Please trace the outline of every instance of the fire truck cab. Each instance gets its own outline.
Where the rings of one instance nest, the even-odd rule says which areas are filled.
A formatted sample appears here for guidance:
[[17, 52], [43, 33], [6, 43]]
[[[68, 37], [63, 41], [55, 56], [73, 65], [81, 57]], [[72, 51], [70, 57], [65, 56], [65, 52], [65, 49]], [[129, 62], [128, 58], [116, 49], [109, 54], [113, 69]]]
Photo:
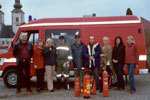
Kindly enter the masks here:
[[[45, 42], [47, 38], [51, 37], [54, 41], [56, 45], [57, 44], [59, 40], [59, 35], [64, 35], [66, 39], [66, 42], [70, 45], [74, 43], [74, 36], [77, 32], [81, 35], [81, 39], [83, 43], [88, 44], [89, 40], [89, 36], [94, 36], [97, 43], [98, 42], [102, 47], [102, 38], [107, 35], [110, 39], [110, 43], [113, 47], [114, 43], [114, 40], [116, 36], [121, 36], [123, 39], [124, 43], [126, 43], [126, 39], [128, 35], [130, 35], [134, 36], [138, 47], [139, 53], [139, 67], [135, 69], [135, 74], [139, 74], [139, 70], [146, 69], [146, 52], [145, 39], [144, 34], [143, 27], [140, 20], [135, 16], [117, 16], [113, 17], [94, 17], [74, 18], [48, 18], [36, 20], [20, 26], [15, 36], [14, 37], [12, 44], [9, 48], [8, 51], [0, 54], [0, 75], [3, 79], [4, 80], [4, 84], [9, 88], [11, 87], [15, 87], [17, 83], [16, 64], [16, 59], [13, 55], [12, 50], [13, 52], [13, 46], [21, 39], [19, 38], [24, 31], [28, 34], [28, 42], [32, 42], [33, 48], [37, 46], [37, 42], [38, 40], [42, 40]], [[33, 66], [34, 59], [32, 57], [31, 62], [31, 77], [36, 75], [35, 74], [35, 70]], [[73, 71], [73, 67], [71, 67], [70, 70], [70, 76], [74, 75]], [[124, 70], [125, 74], [127, 74], [127, 71], [125, 67]]]

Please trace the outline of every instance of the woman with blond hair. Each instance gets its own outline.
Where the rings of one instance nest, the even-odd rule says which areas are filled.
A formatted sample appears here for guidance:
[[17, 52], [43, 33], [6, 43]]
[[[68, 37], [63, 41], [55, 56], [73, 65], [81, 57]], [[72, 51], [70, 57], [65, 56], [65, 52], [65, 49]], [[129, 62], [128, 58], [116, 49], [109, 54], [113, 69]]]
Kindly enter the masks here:
[[54, 91], [53, 83], [54, 69], [55, 71], [56, 61], [56, 48], [54, 46], [53, 40], [50, 38], [49, 37], [46, 41], [46, 46], [44, 49], [43, 47], [42, 54], [44, 57], [44, 62], [47, 78], [47, 86], [49, 91], [52, 92]]
[[136, 90], [135, 82], [134, 77], [134, 71], [135, 69], [138, 65], [138, 61], [139, 57], [138, 50], [136, 45], [135, 40], [133, 36], [128, 36], [127, 38], [126, 53], [125, 62], [127, 65], [128, 72], [129, 76], [130, 86], [130, 91], [128, 91], [132, 94], [134, 94]]

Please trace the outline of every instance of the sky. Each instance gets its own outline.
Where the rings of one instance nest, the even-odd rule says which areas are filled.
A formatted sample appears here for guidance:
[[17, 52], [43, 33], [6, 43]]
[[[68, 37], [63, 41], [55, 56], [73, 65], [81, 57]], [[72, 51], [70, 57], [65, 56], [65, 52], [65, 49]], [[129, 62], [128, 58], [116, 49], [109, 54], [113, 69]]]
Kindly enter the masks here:
[[[127, 8], [129, 8], [134, 12], [132, 13], [138, 17], [143, 17], [148, 20], [150, 20], [150, 8], [149, 3], [150, 5], [150, 0], [20, 0], [23, 7], [22, 8], [22, 9], [25, 13], [25, 22], [28, 22], [28, 16], [31, 15], [32, 15], [32, 17], [37, 19], [44, 18], [51, 18], [70, 17], [83, 17], [83, 15], [91, 15], [92, 13], [96, 13], [96, 16], [100, 16], [98, 17], [105, 16], [124, 16], [126, 13]], [[13, 6], [15, 2], [15, 0], [0, 0], [0, 3], [2, 6], [1, 10], [5, 13], [5, 22], [3, 22], [7, 25], [11, 25], [11, 11], [14, 9]]]

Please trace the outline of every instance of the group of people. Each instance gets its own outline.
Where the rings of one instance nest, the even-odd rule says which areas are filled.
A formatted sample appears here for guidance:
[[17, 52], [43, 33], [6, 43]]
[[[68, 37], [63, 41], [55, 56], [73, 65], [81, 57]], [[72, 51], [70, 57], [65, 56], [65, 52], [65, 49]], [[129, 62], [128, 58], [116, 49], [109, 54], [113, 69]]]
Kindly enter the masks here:
[[[103, 78], [102, 77], [102, 72], [106, 70], [110, 76], [117, 76], [117, 89], [119, 90], [123, 90], [125, 89], [125, 85], [123, 75], [123, 66], [126, 64], [128, 71], [130, 83], [130, 89], [129, 91], [132, 95], [136, 90], [136, 89], [134, 77], [134, 71], [137, 66], [138, 68], [138, 50], [133, 36], [128, 36], [127, 38], [127, 42], [126, 46], [120, 36], [116, 36], [113, 50], [109, 42], [109, 37], [103, 37], [103, 46], [102, 46], [98, 43], [95, 42], [95, 37], [90, 35], [89, 39], [89, 43], [90, 44], [86, 45], [81, 41], [81, 39], [80, 35], [75, 35], [74, 38], [75, 42], [71, 46], [66, 43], [66, 41], [65, 37], [61, 35], [59, 38], [59, 44], [55, 45], [54, 46], [54, 42], [52, 38], [48, 38], [46, 41], [46, 45], [44, 48], [44, 41], [40, 40], [38, 42], [37, 47], [33, 49], [33, 48], [31, 44], [27, 42], [27, 34], [23, 32], [21, 40], [17, 43], [15, 45], [13, 49], [13, 53], [17, 60], [17, 89], [16, 94], [20, 93], [22, 87], [23, 79], [25, 79], [26, 87], [28, 92], [32, 92], [32, 90], [30, 86], [30, 61], [33, 54], [34, 67], [36, 71], [37, 81], [37, 91], [39, 92], [43, 90], [44, 78], [44, 74], [46, 71], [47, 81], [47, 87], [50, 92], [54, 91], [53, 81], [55, 69], [57, 73], [56, 75], [57, 79], [57, 89], [60, 89], [62, 86], [69, 90], [69, 69], [70, 63], [73, 63], [75, 75], [75, 77], [80, 77], [80, 85], [82, 89], [83, 87], [83, 78], [85, 70], [85, 69], [90, 71], [94, 77], [94, 78], [96, 82], [96, 89], [100, 89], [101, 92], [102, 90], [102, 82], [99, 77]], [[64, 79], [64, 81], [62, 81], [62, 76]]]

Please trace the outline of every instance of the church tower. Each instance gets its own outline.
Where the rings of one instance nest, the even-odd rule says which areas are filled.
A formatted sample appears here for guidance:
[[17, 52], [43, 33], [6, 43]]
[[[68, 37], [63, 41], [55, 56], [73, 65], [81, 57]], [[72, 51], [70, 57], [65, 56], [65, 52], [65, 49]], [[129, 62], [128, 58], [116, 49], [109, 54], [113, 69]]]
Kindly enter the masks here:
[[12, 12], [12, 29], [15, 34], [16, 34], [17, 30], [18, 30], [19, 24], [23, 23], [24, 21], [24, 12], [21, 10], [22, 6], [20, 3], [20, 0], [15, 0], [14, 8]]
[[0, 3], [0, 33], [4, 24], [4, 12], [2, 11], [1, 10], [2, 7]]

